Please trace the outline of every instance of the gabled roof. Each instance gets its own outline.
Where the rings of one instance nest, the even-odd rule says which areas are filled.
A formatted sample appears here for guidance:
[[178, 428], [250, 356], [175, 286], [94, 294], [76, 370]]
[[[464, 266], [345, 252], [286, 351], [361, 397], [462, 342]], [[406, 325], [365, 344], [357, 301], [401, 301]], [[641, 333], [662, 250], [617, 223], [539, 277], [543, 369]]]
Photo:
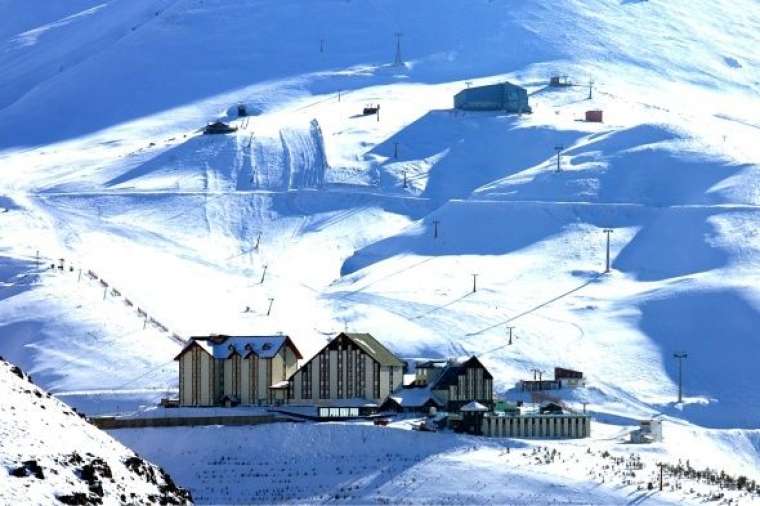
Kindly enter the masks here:
[[488, 371], [478, 359], [475, 355], [468, 359], [463, 361], [455, 361], [449, 362], [443, 372], [432, 387], [433, 390], [435, 390], [448, 387], [448, 386], [457, 384], [457, 377], [467, 369], [476, 367], [484, 369], [484, 378], [489, 379], [494, 379]]
[[338, 335], [336, 339], [343, 336], [349, 339], [381, 365], [386, 366], [404, 367], [404, 363], [371, 335], [367, 333], [344, 333]]
[[195, 347], [197, 347], [209, 354], [213, 356], [213, 352], [212, 348], [208, 342], [200, 340], [196, 340], [195, 338], [191, 338], [185, 345], [179, 353], [175, 356], [173, 360], [175, 361], [179, 360], [182, 355], [186, 352]]
[[290, 346], [298, 359], [302, 359], [302, 355], [288, 336], [281, 335], [273, 336], [221, 336], [208, 336], [192, 337], [190, 341], [175, 359], [176, 360], [188, 349], [194, 345], [200, 346], [217, 359], [225, 359], [236, 353], [245, 358], [251, 354], [266, 359], [274, 357], [284, 345]]
[[339, 334], [331, 340], [305, 363], [301, 364], [301, 366], [288, 377], [288, 381], [301, 371], [327, 348], [334, 342], [342, 337], [349, 340], [381, 365], [386, 366], [403, 367], [405, 363], [393, 354], [371, 335], [367, 333], [348, 333], [344, 332]]
[[428, 401], [432, 401], [437, 407], [442, 407], [446, 404], [441, 400], [426, 387], [415, 387], [411, 388], [400, 388], [387, 397], [392, 400], [402, 407], [415, 408], [419, 408], [425, 406]]
[[489, 408], [480, 403], [476, 401], [472, 401], [467, 404], [461, 407], [459, 411], [466, 412], [486, 412], [490, 411]]

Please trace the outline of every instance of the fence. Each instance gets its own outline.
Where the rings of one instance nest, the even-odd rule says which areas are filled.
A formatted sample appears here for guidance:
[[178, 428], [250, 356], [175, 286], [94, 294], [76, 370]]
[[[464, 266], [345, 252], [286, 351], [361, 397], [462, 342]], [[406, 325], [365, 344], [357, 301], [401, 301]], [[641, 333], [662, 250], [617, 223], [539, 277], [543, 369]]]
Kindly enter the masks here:
[[270, 414], [264, 415], [220, 416], [176, 417], [138, 418], [94, 417], [87, 419], [90, 423], [99, 428], [105, 430], [127, 428], [166, 427], [219, 425], [235, 426], [254, 425], [282, 422], [292, 422], [292, 419]]
[[[137, 314], [144, 322], [143, 329], [149, 324], [167, 335], [168, 338], [181, 345], [187, 344], [187, 340], [183, 339], [177, 332], [173, 331], [154, 317], [148, 314], [142, 307], [136, 306]], [[104, 299], [109, 293], [108, 289], [110, 288], [110, 296], [118, 298], [122, 298], [125, 305], [129, 307], [135, 307], [135, 303], [110, 283], [104, 279], [91, 269], [87, 269], [86, 274], [87, 278], [93, 281], [97, 281], [100, 287], [104, 289]], [[66, 260], [61, 257], [60, 262], [59, 270], [66, 272], [63, 266]], [[69, 272], [73, 272], [74, 268], [70, 265]], [[79, 269], [81, 279], [82, 269]]]
[[577, 439], [590, 437], [591, 431], [590, 416], [581, 414], [537, 414], [533, 415], [501, 416], [484, 416], [482, 424], [482, 432], [484, 436], [497, 437], [535, 438], [556, 439]]

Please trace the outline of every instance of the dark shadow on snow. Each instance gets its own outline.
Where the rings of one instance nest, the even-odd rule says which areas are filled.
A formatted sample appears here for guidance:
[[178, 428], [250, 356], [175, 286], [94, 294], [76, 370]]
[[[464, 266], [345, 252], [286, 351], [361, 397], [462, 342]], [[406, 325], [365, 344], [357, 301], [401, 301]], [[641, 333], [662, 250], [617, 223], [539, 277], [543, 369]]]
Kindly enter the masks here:
[[756, 428], [760, 419], [760, 391], [757, 387], [756, 374], [758, 369], [757, 358], [760, 353], [760, 308], [739, 290], [733, 289], [712, 290], [670, 293], [651, 297], [640, 304], [642, 314], [640, 327], [660, 349], [667, 374], [677, 386], [677, 362], [672, 356], [674, 352], [687, 351], [688, 357], [684, 362], [684, 397], [701, 396], [712, 400], [708, 405], [686, 404], [682, 411], [671, 404], [660, 408], [666, 413], [708, 427]]

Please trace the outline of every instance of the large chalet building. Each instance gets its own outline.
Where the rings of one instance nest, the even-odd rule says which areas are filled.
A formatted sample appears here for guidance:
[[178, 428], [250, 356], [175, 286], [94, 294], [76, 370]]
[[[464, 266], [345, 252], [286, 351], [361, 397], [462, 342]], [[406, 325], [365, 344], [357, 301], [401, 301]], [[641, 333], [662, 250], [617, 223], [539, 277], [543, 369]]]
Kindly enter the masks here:
[[402, 386], [404, 370], [404, 363], [370, 334], [362, 333], [341, 333], [333, 339], [321, 350], [289, 377], [288, 404], [303, 405], [313, 405], [320, 408], [320, 416], [341, 417], [356, 416], [377, 408], [381, 402], [393, 392]]
[[179, 363], [179, 405], [183, 406], [266, 405], [285, 401], [288, 384], [287, 380], [296, 370], [301, 354], [288, 336], [218, 336], [193, 337], [175, 358]]
[[399, 411], [426, 411], [432, 407], [454, 412], [473, 401], [477, 402], [489, 408], [493, 407], [493, 377], [478, 359], [474, 356], [467, 359], [453, 359], [429, 360], [415, 363], [415, 380], [402, 390], [393, 393], [383, 404], [384, 409]]
[[179, 405], [185, 407], [256, 405], [287, 405], [297, 408], [311, 408], [317, 418], [347, 418], [370, 415], [380, 410], [427, 412], [431, 406], [455, 412], [474, 400], [488, 407], [493, 406], [492, 377], [475, 356], [464, 360], [435, 360], [417, 364], [415, 381], [412, 385], [404, 385], [405, 363], [370, 334], [343, 332], [332, 339], [310, 359], [299, 366], [302, 355], [288, 336], [234, 336], [218, 335], [192, 338], [175, 358], [179, 365]]

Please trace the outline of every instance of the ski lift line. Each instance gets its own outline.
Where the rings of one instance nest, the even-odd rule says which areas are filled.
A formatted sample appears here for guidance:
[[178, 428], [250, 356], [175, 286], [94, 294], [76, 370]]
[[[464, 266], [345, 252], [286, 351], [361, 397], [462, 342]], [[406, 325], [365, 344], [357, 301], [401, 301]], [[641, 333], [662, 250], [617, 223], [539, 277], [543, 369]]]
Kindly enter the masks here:
[[291, 282], [295, 283], [317, 294], [322, 294], [323, 292], [303, 282], [288, 276], [269, 271], [268, 274], [270, 277], [277, 278]]
[[420, 319], [424, 318], [433, 313], [451, 306], [459, 302], [472, 295], [473, 295], [473, 292], [469, 292], [464, 295], [459, 297], [444, 304], [436, 306], [428, 311], [421, 313], [413, 317], [413, 319]]
[[[333, 100], [335, 97], [335, 95], [329, 95], [329, 96], [321, 100], [315, 101], [295, 109], [293, 110], [296, 111], [301, 111], [322, 103], [324, 103]], [[341, 92], [341, 96], [345, 96], [346, 92]]]
[[429, 257], [421, 261], [391, 273], [378, 279], [371, 282], [357, 289], [347, 292], [343, 294], [338, 297], [340, 299], [344, 299], [354, 295], [380, 282], [420, 266], [435, 259], [437, 257]]
[[[578, 291], [588, 286], [605, 274], [603, 273], [597, 273], [594, 277], [580, 285], [551, 299], [529, 309], [515, 316], [502, 321], [471, 333], [466, 334], [467, 337], [472, 337], [514, 321], [522, 317], [532, 313]], [[488, 354], [503, 348], [509, 345], [504, 345], [492, 350], [488, 351], [482, 354]]]
[[148, 375], [162, 368], [164, 368], [174, 363], [174, 360], [168, 362], [160, 364], [159, 366], [152, 368], [146, 372], [118, 386], [113, 388], [113, 390], [121, 390], [125, 388], [123, 387], [129, 386]]
[[238, 258], [252, 253], [258, 250], [254, 247], [250, 249], [242, 252], [238, 254], [235, 254], [224, 259], [223, 260], [224, 262]]

